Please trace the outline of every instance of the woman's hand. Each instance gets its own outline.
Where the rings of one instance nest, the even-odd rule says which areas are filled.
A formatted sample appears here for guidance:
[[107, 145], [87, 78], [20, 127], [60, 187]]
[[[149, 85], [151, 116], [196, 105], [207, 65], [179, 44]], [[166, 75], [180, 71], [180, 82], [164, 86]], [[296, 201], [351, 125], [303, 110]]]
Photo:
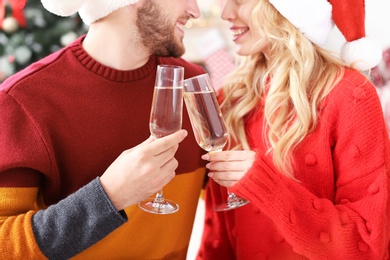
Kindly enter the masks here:
[[256, 152], [252, 151], [243, 150], [239, 151], [231, 150], [232, 151], [211, 152], [202, 156], [202, 159], [210, 161], [206, 166], [210, 171], [208, 175], [211, 178], [219, 184], [228, 188], [232, 186], [240, 180], [246, 173], [252, 165], [255, 159]]

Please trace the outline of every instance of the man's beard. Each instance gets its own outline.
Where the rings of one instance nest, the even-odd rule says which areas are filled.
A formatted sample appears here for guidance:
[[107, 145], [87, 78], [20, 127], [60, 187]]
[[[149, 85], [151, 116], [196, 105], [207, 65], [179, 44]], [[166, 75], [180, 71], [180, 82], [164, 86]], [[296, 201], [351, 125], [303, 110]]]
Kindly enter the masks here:
[[150, 50], [151, 54], [154, 54], [158, 56], [168, 56], [179, 57], [183, 55], [185, 51], [184, 44], [176, 39], [174, 34], [175, 30], [175, 24], [171, 24], [169, 19], [161, 13], [161, 11], [158, 6], [153, 0], [144, 1], [144, 5], [139, 8], [137, 14], [136, 24], [138, 28], [142, 43]]

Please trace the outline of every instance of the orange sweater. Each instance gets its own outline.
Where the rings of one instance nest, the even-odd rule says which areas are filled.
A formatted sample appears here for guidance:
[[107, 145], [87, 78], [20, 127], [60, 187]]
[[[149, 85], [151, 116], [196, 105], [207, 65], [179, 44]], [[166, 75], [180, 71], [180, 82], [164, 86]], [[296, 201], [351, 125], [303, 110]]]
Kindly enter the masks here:
[[230, 190], [251, 201], [249, 205], [227, 212], [219, 213], [212, 210], [215, 205], [226, 200], [226, 190], [211, 180], [206, 190], [206, 215], [202, 246], [197, 259], [246, 259], [268, 259], [272, 260], [307, 259], [320, 260], [324, 259], [345, 260], [380, 260], [389, 259], [390, 222], [390, 170], [389, 141], [378, 96], [373, 86], [360, 74], [355, 71], [347, 70], [342, 80], [332, 91], [320, 107], [321, 111], [316, 129], [303, 140], [294, 152], [294, 175], [298, 181], [286, 177], [278, 172], [269, 157], [265, 155], [266, 147], [262, 133], [263, 117], [261, 106], [248, 120], [246, 126], [247, 135], [252, 148], [257, 151], [257, 157], [249, 172]]
[[136, 206], [128, 208], [123, 212], [116, 211], [101, 186], [98, 178], [121, 152], [138, 144], [149, 137], [149, 116], [157, 64], [176, 64], [185, 66], [185, 78], [203, 73], [203, 69], [180, 59], [152, 57], [143, 67], [133, 71], [119, 71], [106, 67], [92, 59], [81, 47], [82, 37], [66, 48], [45, 58], [10, 78], [0, 86], [0, 259], [42, 259], [47, 258], [64, 259], [73, 257], [79, 259], [185, 259], [198, 200], [204, 177], [204, 163], [199, 157], [204, 153], [195, 142], [186, 110], [183, 114], [183, 127], [189, 131], [189, 135], [181, 144], [176, 157], [179, 161], [178, 174], [164, 189], [165, 196], [177, 202], [181, 209], [173, 215], [156, 215], [143, 212]]

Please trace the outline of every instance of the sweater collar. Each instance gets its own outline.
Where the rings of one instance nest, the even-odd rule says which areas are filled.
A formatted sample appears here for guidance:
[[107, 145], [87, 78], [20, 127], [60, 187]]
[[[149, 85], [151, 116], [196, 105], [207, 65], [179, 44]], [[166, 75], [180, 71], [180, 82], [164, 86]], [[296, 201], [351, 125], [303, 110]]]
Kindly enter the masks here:
[[77, 59], [85, 68], [94, 73], [98, 75], [111, 81], [120, 82], [130, 82], [139, 80], [146, 77], [155, 70], [157, 64], [157, 60], [156, 56], [151, 56], [147, 63], [141, 67], [134, 70], [125, 71], [121, 70], [114, 69], [104, 65], [95, 60], [86, 52], [82, 46], [82, 42], [85, 38], [85, 34], [73, 42], [69, 47], [72, 51]]

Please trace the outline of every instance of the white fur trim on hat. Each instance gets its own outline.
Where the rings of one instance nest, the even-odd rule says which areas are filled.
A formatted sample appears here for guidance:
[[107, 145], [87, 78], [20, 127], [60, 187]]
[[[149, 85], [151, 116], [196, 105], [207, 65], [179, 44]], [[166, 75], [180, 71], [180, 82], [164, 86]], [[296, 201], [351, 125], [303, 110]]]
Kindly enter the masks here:
[[86, 0], [85, 4], [83, 5], [79, 11], [80, 16], [84, 22], [84, 23], [89, 24], [93, 23], [94, 22], [99, 19], [104, 17], [116, 10], [121, 8], [135, 3], [139, 1], [140, 0]]
[[116, 10], [121, 8], [138, 2], [140, 0], [41, 0], [44, 7], [49, 11], [57, 15], [62, 16], [69, 16], [79, 11], [79, 14], [84, 23], [88, 25], [106, 16]]
[[320, 45], [324, 45], [328, 36], [334, 25], [332, 18], [332, 5], [326, 0], [294, 0], [296, 1], [288, 0], [269, 0], [270, 3], [287, 19], [309, 39], [314, 43]]
[[371, 38], [364, 37], [364, 38], [359, 39], [351, 42], [347, 42], [342, 46], [340, 55], [342, 60], [348, 64], [359, 70], [364, 71], [369, 69], [377, 65], [381, 61], [382, 57], [382, 50], [379, 42]]
[[70, 1], [64, 0], [41, 0], [42, 4], [46, 10], [47, 9], [50, 12], [55, 14], [59, 16], [69, 16], [77, 12], [85, 2], [84, 0], [78, 0], [80, 1], [74, 0], [68, 0]]

